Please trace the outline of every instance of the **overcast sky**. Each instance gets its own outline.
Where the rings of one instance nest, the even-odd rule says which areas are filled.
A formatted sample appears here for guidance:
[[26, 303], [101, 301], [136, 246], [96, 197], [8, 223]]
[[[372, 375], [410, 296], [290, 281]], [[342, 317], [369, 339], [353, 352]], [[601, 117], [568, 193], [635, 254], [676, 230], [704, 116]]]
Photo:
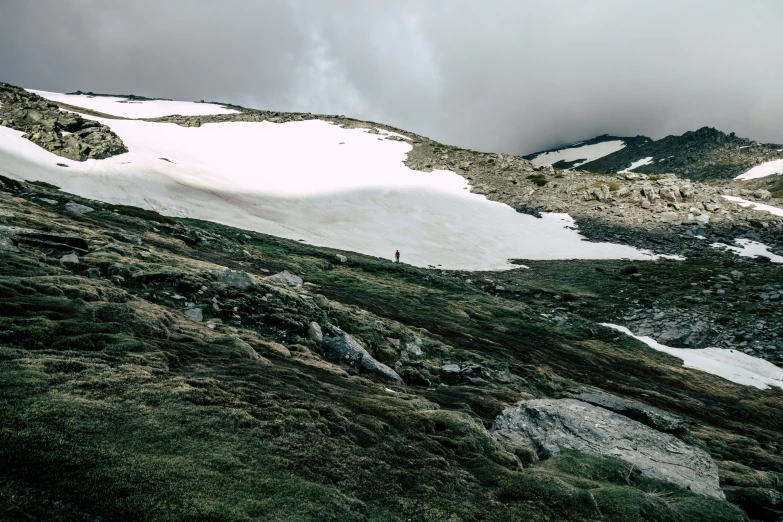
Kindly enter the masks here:
[[783, 142], [783, 37], [783, 1], [663, 0], [386, 0], [130, 0], [0, 0], [0, 80], [41, 90], [128, 93], [188, 100], [221, 100], [258, 108], [340, 114], [392, 124], [446, 143], [499, 152], [525, 153], [602, 134], [663, 136], [707, 125], [762, 141]]

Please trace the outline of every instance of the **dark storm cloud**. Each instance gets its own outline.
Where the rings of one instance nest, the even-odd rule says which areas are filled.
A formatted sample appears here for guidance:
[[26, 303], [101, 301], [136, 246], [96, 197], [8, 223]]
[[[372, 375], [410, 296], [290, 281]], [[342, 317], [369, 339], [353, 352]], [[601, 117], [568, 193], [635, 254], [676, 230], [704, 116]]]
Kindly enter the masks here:
[[230, 101], [255, 107], [343, 114], [392, 124], [445, 142], [479, 149], [523, 153], [604, 133], [623, 135], [647, 134], [655, 138], [708, 125], [763, 141], [783, 142], [782, 43], [777, 26], [783, 21], [783, 2], [764, 0], [743, 3], [711, 0], [676, 1], [578, 0], [523, 1], [401, 0], [265, 1], [135, 0], [131, 3], [100, 0], [0, 0], [0, 80], [44, 90], [132, 93], [176, 98]]

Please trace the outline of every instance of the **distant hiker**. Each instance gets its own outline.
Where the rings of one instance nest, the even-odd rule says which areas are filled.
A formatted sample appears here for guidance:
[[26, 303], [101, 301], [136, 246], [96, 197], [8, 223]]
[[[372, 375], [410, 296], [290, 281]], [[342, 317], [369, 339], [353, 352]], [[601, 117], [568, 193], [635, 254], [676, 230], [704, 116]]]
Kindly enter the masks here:
[[400, 253], [398, 249], [395, 254], [395, 262], [398, 263], [399, 263], [400, 257]]

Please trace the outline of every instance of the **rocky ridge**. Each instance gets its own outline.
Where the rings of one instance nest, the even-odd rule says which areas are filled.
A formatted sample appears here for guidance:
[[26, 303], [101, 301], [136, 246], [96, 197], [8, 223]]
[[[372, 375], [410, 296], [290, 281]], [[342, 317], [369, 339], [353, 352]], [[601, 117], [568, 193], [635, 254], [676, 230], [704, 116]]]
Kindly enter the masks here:
[[694, 131], [690, 131], [678, 136], [672, 135], [653, 141], [628, 143], [625, 148], [587, 163], [580, 165], [581, 169], [599, 173], [614, 173], [628, 168], [636, 161], [649, 157], [653, 160], [645, 165], [635, 168], [634, 172], [651, 175], [656, 175], [673, 173], [680, 177], [695, 181], [730, 180], [758, 165], [765, 162], [783, 158], [783, 145], [761, 143], [745, 138], [737, 137], [734, 132], [727, 134], [711, 127], [704, 127]]
[[[249, 109], [231, 104], [219, 103], [240, 113], [202, 116], [170, 116], [148, 119], [144, 121], [175, 123], [187, 127], [198, 127], [204, 124], [236, 121], [280, 123], [318, 119], [349, 128], [363, 128], [383, 139], [408, 141], [413, 146], [404, 163], [412, 169], [427, 172], [434, 170], [451, 170], [468, 179], [471, 191], [508, 205], [520, 212], [538, 215], [543, 212], [567, 212], [576, 220], [576, 224], [591, 240], [612, 241], [621, 240], [646, 249], [633, 235], [650, 231], [667, 235], [671, 244], [663, 245], [666, 253], [687, 253], [692, 249], [706, 252], [707, 243], [720, 242], [732, 243], [737, 237], [762, 238], [772, 247], [781, 246], [779, 237], [783, 229], [783, 218], [761, 211], [749, 209], [725, 200], [722, 196], [731, 195], [758, 202], [769, 202], [772, 193], [757, 182], [726, 182], [718, 185], [706, 184], [678, 178], [675, 174], [649, 175], [642, 172], [606, 175], [585, 170], [575, 171], [539, 166], [519, 156], [479, 152], [441, 144], [433, 140], [391, 126], [334, 115], [284, 112]], [[635, 148], [655, 143], [642, 136], [630, 139]], [[705, 245], [682, 240], [684, 235], [706, 237]], [[611, 227], [628, 228], [629, 233], [619, 232]], [[408, 139], [388, 134], [397, 132]], [[706, 134], [701, 130], [695, 136]]]

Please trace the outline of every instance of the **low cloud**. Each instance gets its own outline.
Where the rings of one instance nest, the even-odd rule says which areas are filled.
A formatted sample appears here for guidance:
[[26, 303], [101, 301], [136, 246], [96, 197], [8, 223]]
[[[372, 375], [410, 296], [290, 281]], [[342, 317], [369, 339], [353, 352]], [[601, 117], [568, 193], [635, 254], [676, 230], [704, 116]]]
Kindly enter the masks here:
[[781, 125], [783, 70], [779, 66], [783, 45], [777, 25], [783, 17], [783, 2], [759, 0], [749, 4], [713, 0], [699, 1], [552, 0], [548, 2], [433, 0], [427, 1], [366, 2], [362, 0], [314, 1], [186, 0], [110, 2], [99, 0], [38, 0], [34, 2], [6, 1], [0, 7], [0, 80], [42, 90], [130, 93], [189, 100], [202, 99], [232, 102], [260, 108], [340, 114], [392, 124], [444, 142], [482, 150], [525, 153], [600, 134], [666, 136], [707, 125], [762, 141], [783, 142]]

